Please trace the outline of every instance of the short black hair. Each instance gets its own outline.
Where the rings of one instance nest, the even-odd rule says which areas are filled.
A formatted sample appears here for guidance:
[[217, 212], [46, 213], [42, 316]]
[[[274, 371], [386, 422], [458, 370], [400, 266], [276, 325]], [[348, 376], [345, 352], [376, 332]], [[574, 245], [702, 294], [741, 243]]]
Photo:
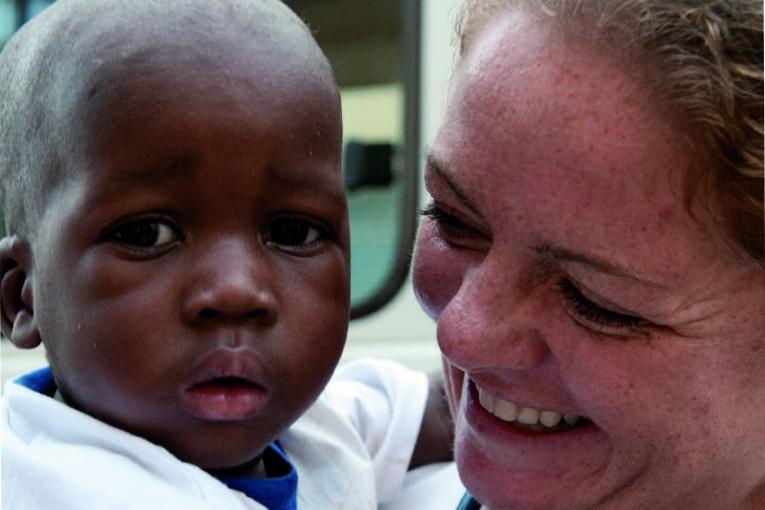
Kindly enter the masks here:
[[8, 234], [33, 237], [51, 192], [59, 182], [73, 174], [71, 132], [77, 129], [77, 106], [101, 67], [107, 67], [110, 59], [119, 59], [123, 53], [159, 50], [155, 41], [168, 41], [151, 36], [162, 33], [183, 47], [210, 44], [234, 28], [252, 35], [254, 41], [294, 42], [300, 46], [294, 53], [321, 63], [313, 69], [336, 88], [336, 84], [329, 65], [305, 24], [279, 0], [77, 0], [58, 0], [19, 30], [8, 42], [0, 53], [0, 145], [0, 200]]

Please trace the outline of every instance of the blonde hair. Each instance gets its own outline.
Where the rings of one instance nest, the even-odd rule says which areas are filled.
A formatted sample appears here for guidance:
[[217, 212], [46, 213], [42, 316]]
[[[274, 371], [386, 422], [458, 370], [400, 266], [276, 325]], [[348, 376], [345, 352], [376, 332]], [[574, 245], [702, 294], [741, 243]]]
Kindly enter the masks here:
[[616, 54], [638, 68], [646, 78], [646, 85], [659, 106], [671, 120], [682, 124], [687, 140], [705, 162], [705, 172], [687, 177], [686, 198], [688, 205], [703, 182], [721, 204], [722, 224], [728, 234], [751, 256], [765, 267], [763, 192], [763, 3], [758, 0], [466, 0], [458, 20], [459, 52], [464, 57], [477, 33], [498, 13], [510, 9], [520, 9], [553, 20], [564, 36], [592, 43], [591, 47]]

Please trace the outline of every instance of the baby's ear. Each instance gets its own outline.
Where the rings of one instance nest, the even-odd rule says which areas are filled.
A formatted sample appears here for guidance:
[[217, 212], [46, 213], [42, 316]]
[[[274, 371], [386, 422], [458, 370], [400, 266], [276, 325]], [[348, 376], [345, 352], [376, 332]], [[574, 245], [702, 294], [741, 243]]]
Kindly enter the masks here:
[[34, 316], [31, 280], [28, 275], [31, 268], [31, 248], [28, 243], [13, 235], [0, 239], [0, 323], [2, 334], [10, 339], [17, 347], [28, 349], [36, 347], [40, 344], [41, 340]]

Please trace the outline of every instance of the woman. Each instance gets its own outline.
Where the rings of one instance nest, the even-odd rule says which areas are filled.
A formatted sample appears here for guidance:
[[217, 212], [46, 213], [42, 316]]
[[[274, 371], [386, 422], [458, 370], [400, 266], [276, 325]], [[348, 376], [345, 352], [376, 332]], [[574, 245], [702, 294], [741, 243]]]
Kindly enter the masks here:
[[477, 501], [492, 509], [765, 509], [765, 257], [763, 253], [762, 3], [758, 1], [632, 0], [572, 1], [477, 0], [469, 2], [460, 29], [460, 58], [448, 111], [428, 157], [425, 180], [433, 202], [425, 209], [414, 261], [414, 285], [423, 308], [437, 321], [449, 401], [456, 422], [455, 453], [461, 479]]

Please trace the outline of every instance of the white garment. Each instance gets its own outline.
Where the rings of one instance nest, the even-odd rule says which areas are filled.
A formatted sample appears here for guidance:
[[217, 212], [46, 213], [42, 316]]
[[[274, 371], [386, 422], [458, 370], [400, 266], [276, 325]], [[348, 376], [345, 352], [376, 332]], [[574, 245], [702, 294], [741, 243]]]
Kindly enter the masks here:
[[409, 471], [405, 480], [402, 494], [394, 500], [380, 506], [378, 510], [455, 510], [466, 490], [460, 481], [455, 462], [447, 463], [431, 464]]
[[[225, 510], [264, 509], [261, 505], [228, 487], [196, 466], [180, 461], [162, 447], [99, 421], [60, 402], [11, 381], [5, 388], [2, 406], [2, 509], [7, 510], [104, 510], [141, 509]], [[399, 496], [421, 422], [427, 396], [427, 378], [391, 362], [364, 360], [341, 367], [313, 407], [278, 439], [298, 473], [297, 501], [299, 510], [349, 509], [374, 509], [379, 502], [391, 501]]]

